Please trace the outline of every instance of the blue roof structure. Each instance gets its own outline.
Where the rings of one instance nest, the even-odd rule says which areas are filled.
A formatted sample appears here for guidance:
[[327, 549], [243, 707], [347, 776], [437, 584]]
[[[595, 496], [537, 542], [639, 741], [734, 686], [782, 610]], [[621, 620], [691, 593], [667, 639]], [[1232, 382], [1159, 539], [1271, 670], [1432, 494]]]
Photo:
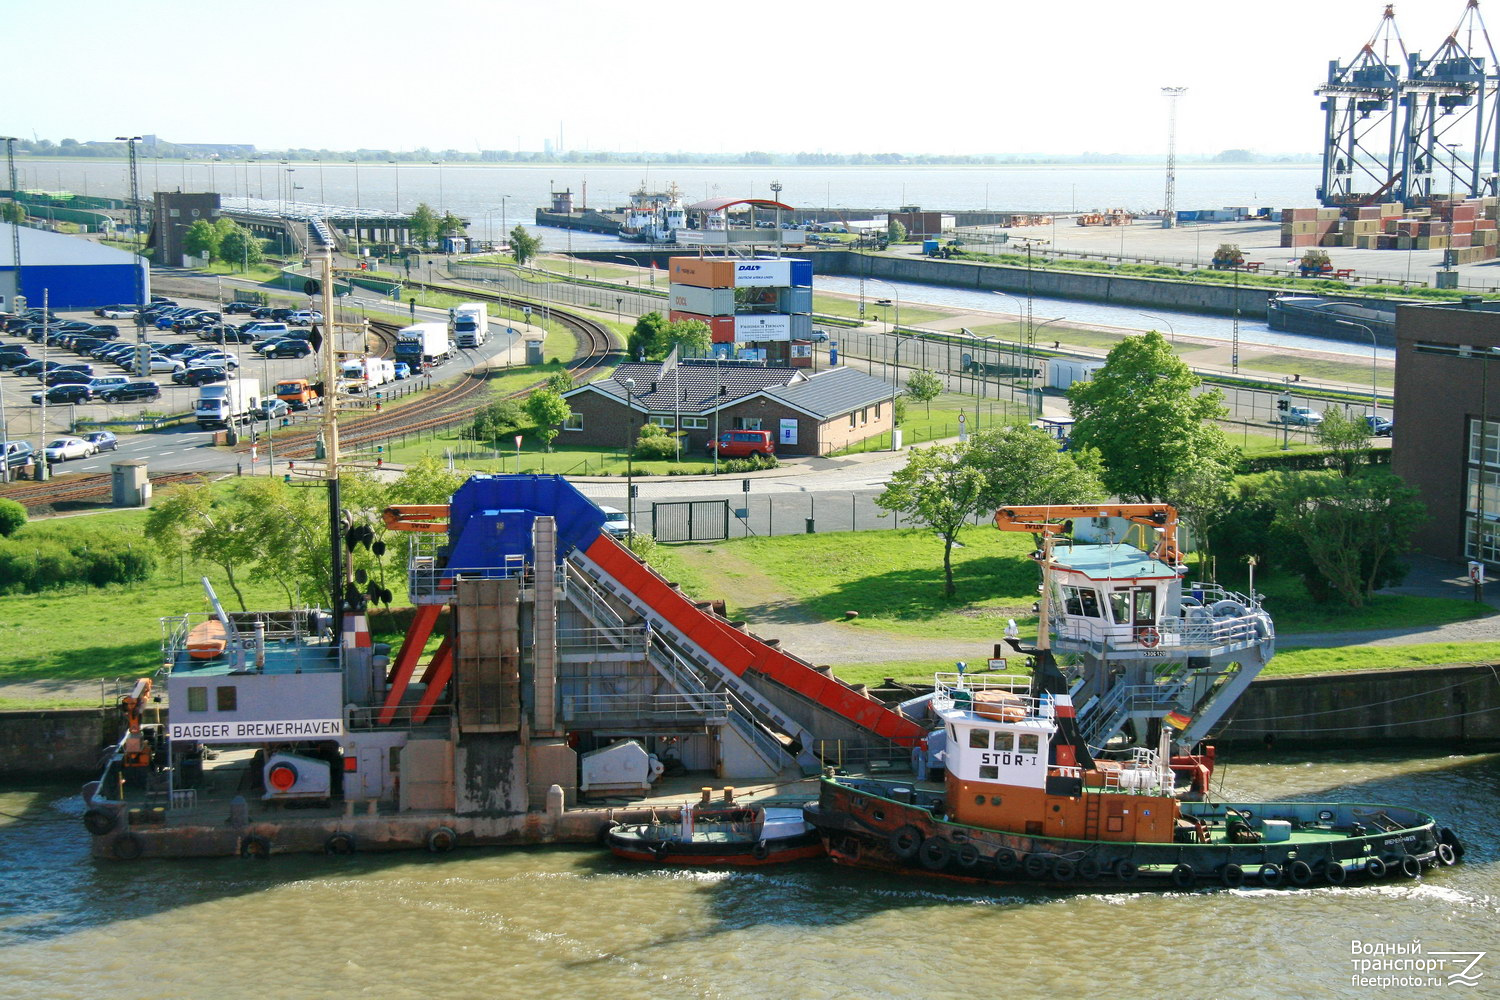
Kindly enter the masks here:
[[1131, 545], [1122, 542], [1110, 544], [1089, 544], [1059, 545], [1054, 548], [1053, 564], [1060, 569], [1079, 573], [1093, 580], [1118, 580], [1175, 578], [1179, 575], [1169, 566]]

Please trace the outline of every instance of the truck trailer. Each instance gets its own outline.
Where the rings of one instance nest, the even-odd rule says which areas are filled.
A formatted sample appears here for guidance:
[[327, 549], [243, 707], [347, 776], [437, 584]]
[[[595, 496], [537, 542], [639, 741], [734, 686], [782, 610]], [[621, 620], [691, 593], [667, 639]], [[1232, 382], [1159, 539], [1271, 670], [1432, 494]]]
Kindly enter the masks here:
[[377, 357], [363, 357], [344, 361], [340, 369], [340, 390], [348, 392], [361, 392], [377, 388], [395, 379], [394, 364], [391, 360]]
[[451, 357], [452, 349], [447, 325], [439, 322], [422, 322], [398, 330], [395, 351], [396, 360], [405, 361], [415, 367], [420, 363], [437, 363]]
[[450, 328], [455, 346], [461, 348], [476, 348], [483, 345], [488, 338], [488, 330], [489, 324], [487, 311], [484, 305], [479, 303], [464, 303], [450, 309]]
[[201, 429], [225, 428], [252, 421], [260, 405], [258, 381], [253, 379], [231, 379], [221, 383], [203, 385], [199, 389], [199, 396], [194, 407], [194, 416]]

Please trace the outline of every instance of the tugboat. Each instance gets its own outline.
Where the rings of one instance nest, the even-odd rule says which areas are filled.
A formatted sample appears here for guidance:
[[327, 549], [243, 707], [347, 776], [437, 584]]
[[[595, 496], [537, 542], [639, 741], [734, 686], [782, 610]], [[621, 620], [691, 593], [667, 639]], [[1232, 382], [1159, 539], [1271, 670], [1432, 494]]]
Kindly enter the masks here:
[[[1175, 538], [1176, 512], [1163, 504], [1096, 507], [1015, 507], [996, 512], [997, 528], [1034, 533], [1042, 578], [1037, 646], [1007, 640], [1035, 663], [1031, 677], [939, 674], [926, 708], [940, 727], [929, 738], [927, 759], [944, 770], [942, 785], [840, 776], [824, 777], [818, 801], [803, 810], [837, 864], [980, 880], [1094, 888], [1344, 884], [1352, 875], [1373, 881], [1395, 876], [1416, 877], [1428, 866], [1456, 864], [1464, 852], [1459, 838], [1427, 813], [1408, 807], [1376, 804], [1220, 801], [1212, 797], [1213, 746], [1190, 751], [1271, 656], [1275, 632], [1256, 595], [1233, 595], [1206, 584], [1188, 584]], [[1154, 534], [1149, 552], [1117, 540], [1121, 528]], [[1076, 661], [1059, 667], [1054, 648]]]
[[712, 865], [758, 865], [779, 863], [823, 856], [824, 848], [820, 836], [806, 820], [800, 808], [723, 805], [684, 805], [676, 812], [644, 823], [615, 825], [604, 832], [605, 843], [616, 856], [629, 860], [665, 864]]

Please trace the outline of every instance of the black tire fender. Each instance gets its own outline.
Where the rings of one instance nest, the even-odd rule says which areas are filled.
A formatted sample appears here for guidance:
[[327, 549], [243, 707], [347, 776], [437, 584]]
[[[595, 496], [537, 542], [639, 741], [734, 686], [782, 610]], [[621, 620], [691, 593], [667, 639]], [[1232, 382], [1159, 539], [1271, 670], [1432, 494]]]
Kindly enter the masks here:
[[906, 825], [897, 829], [890, 834], [888, 841], [892, 853], [901, 860], [910, 860], [916, 856], [923, 843], [921, 831], [913, 825]]
[[243, 838], [240, 845], [239, 853], [242, 858], [252, 858], [260, 860], [268, 860], [271, 852], [271, 843], [268, 838], [257, 835], [251, 835]]
[[120, 820], [119, 813], [115, 810], [92, 808], [84, 812], [82, 820], [87, 831], [94, 836], [102, 836], [112, 832], [118, 827]]
[[1341, 863], [1331, 860], [1324, 866], [1323, 874], [1326, 881], [1331, 885], [1343, 885], [1347, 879], [1347, 870]]
[[1452, 829], [1447, 827], [1439, 829], [1438, 836], [1440, 843], [1444, 843], [1450, 845], [1456, 859], [1460, 860], [1464, 857], [1465, 851], [1465, 846]]
[[1097, 861], [1091, 858], [1083, 858], [1077, 864], [1077, 871], [1079, 878], [1089, 882], [1098, 879], [1101, 873], [1101, 868]]
[[752, 849], [751, 853], [753, 858], [760, 861], [764, 861], [768, 858], [770, 853], [768, 845], [766, 841], [762, 839], [757, 842]]
[[1071, 882], [1077, 875], [1077, 865], [1072, 861], [1066, 858], [1057, 858], [1052, 863], [1049, 874], [1052, 880], [1062, 883]]
[[144, 844], [140, 837], [128, 831], [115, 838], [111, 844], [111, 855], [119, 860], [126, 861], [135, 860], [141, 857], [144, 849]]
[[1265, 863], [1260, 866], [1257, 873], [1260, 884], [1266, 887], [1278, 886], [1282, 880], [1282, 869], [1274, 863]]
[[1228, 888], [1237, 888], [1243, 885], [1246, 876], [1241, 866], [1231, 862], [1221, 866], [1219, 873], [1221, 884]]
[[1175, 866], [1171, 872], [1171, 879], [1175, 887], [1182, 889], [1190, 888], [1195, 880], [1195, 874], [1193, 869], [1190, 865], [1183, 863]]
[[1440, 864], [1445, 867], [1450, 867], [1456, 864], [1458, 859], [1455, 850], [1451, 844], [1444, 842], [1438, 844], [1436, 853], [1437, 859]]
[[1014, 852], [1006, 848], [1001, 848], [994, 854], [993, 863], [997, 871], [1006, 872], [1015, 870], [1018, 865], [1018, 859]]
[[[602, 845], [607, 844], [610, 833], [621, 825], [620, 823], [610, 820], [601, 825], [597, 837], [598, 843]], [[448, 828], [444, 827], [430, 832], [427, 837], [427, 849], [434, 853], [442, 853], [439, 851], [434, 851], [432, 844], [432, 838], [440, 831]]]
[[332, 856], [341, 856], [354, 854], [356, 850], [356, 841], [352, 834], [345, 832], [336, 832], [326, 839], [324, 845], [324, 854]]
[[1313, 877], [1312, 867], [1306, 862], [1299, 859], [1292, 862], [1288, 869], [1289, 880], [1296, 886], [1305, 886], [1310, 883]]
[[1139, 873], [1139, 869], [1135, 862], [1129, 859], [1124, 859], [1116, 863], [1113, 873], [1115, 878], [1125, 881], [1130, 881], [1135, 879]]
[[1408, 878], [1416, 878], [1420, 876], [1421, 872], [1421, 863], [1415, 856], [1407, 855], [1401, 859], [1401, 867], [1403, 875]]
[[1046, 874], [1050, 866], [1050, 860], [1046, 855], [1032, 854], [1026, 857], [1023, 863], [1023, 871], [1030, 878], [1040, 878]]
[[978, 866], [981, 860], [981, 855], [978, 849], [969, 841], [958, 845], [955, 851], [955, 859], [960, 868], [971, 870]]
[[934, 871], [939, 871], [947, 866], [953, 855], [953, 847], [947, 839], [941, 836], [934, 836], [923, 841], [918, 852], [918, 859], [924, 868]]
[[1372, 879], [1382, 879], [1388, 872], [1388, 866], [1382, 858], [1378, 857], [1370, 857], [1363, 868], [1367, 876]]

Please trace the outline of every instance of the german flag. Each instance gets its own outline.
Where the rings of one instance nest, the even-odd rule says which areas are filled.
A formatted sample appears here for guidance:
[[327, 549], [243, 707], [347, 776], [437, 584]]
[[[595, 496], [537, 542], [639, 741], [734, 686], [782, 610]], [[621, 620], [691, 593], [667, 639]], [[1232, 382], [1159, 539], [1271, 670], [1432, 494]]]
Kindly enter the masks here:
[[1173, 710], [1164, 717], [1163, 722], [1167, 725], [1179, 731], [1185, 731], [1188, 727], [1192, 720], [1190, 716], [1178, 710]]

